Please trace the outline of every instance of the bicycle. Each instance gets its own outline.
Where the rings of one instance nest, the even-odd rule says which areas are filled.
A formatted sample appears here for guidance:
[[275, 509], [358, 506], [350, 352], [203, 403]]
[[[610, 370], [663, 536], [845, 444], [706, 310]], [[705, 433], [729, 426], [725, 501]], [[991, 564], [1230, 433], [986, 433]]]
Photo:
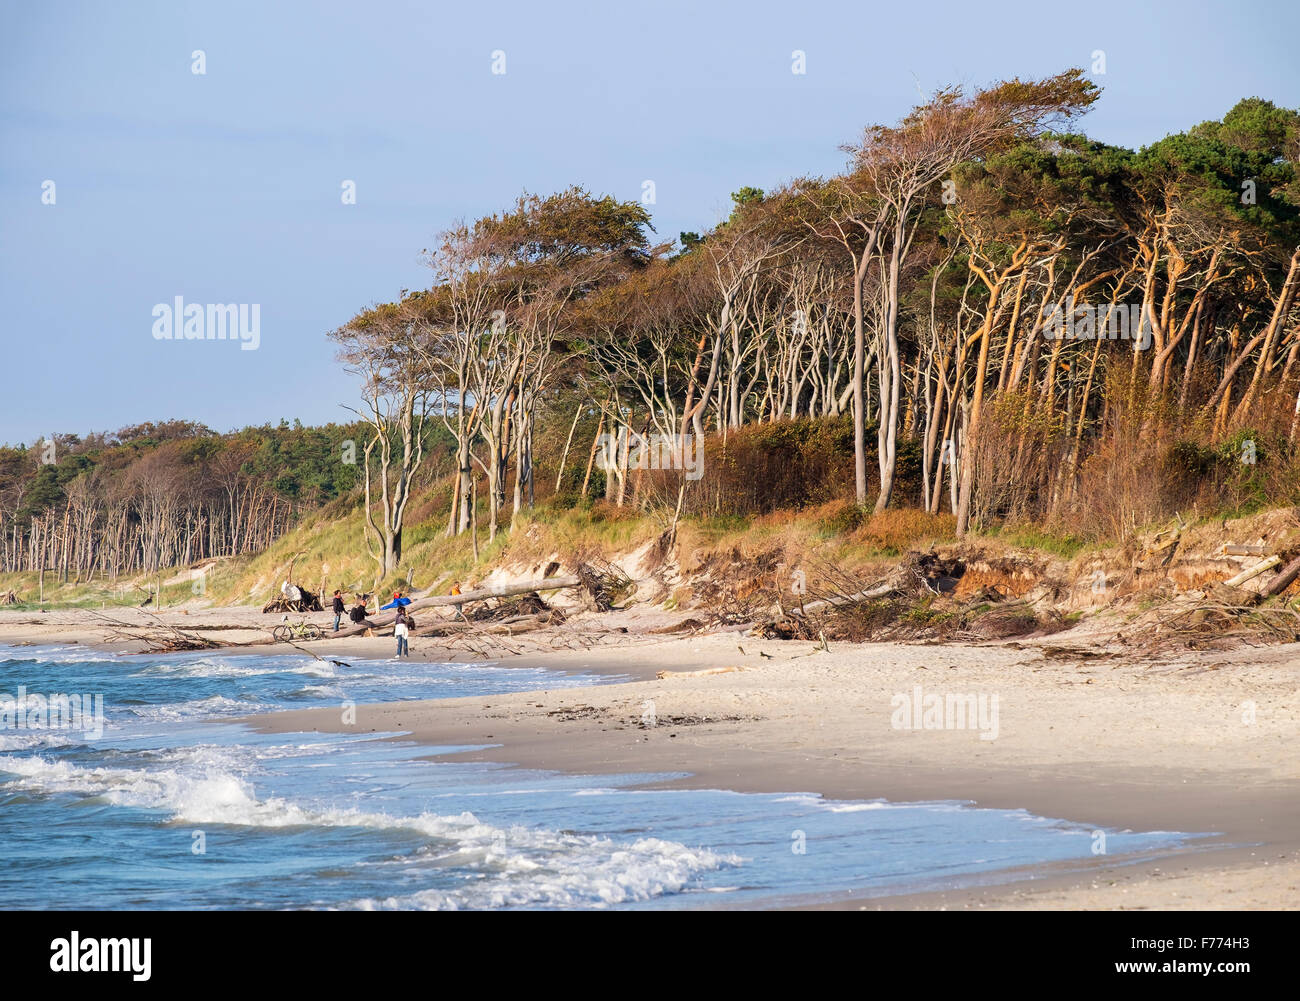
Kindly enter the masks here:
[[279, 642], [288, 642], [294, 640], [318, 640], [324, 637], [323, 631], [316, 625], [302, 620], [297, 623], [284, 624], [274, 627], [272, 634], [274, 639]]

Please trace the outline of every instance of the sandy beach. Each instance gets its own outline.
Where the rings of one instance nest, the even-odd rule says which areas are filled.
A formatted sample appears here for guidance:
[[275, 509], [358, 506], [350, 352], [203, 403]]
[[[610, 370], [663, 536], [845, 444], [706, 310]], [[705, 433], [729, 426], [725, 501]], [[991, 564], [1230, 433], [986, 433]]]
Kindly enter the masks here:
[[[638, 631], [634, 615], [607, 642], [591, 649], [528, 652], [498, 659], [501, 665], [616, 675], [619, 683], [495, 696], [359, 706], [352, 726], [334, 708], [291, 711], [246, 720], [262, 730], [399, 733], [432, 746], [486, 745], [466, 758], [585, 774], [680, 773], [667, 785], [755, 792], [814, 792], [831, 799], [958, 800], [1124, 830], [1214, 833], [1176, 854], [1136, 859], [1100, 854], [1074, 865], [1000, 874], [995, 885], [934, 886], [906, 895], [789, 901], [790, 906], [984, 909], [1291, 909], [1300, 901], [1300, 759], [1293, 749], [1300, 715], [1300, 657], [1288, 646], [1177, 654], [1154, 659], [1095, 653], [1096, 645], [1068, 633], [1036, 640], [978, 645], [815, 644], [757, 640], [736, 632], [671, 639]], [[132, 651], [76, 612], [18, 614], [0, 624], [1, 643], [82, 643]], [[162, 616], [183, 625], [217, 624], [228, 641], [248, 641], [264, 624], [256, 609], [223, 609]], [[994, 711], [965, 720], [964, 728], [927, 728], [918, 707], [934, 695]], [[308, 645], [326, 657], [379, 659], [391, 656], [392, 639], [371, 636]], [[421, 640], [413, 656], [427, 660], [482, 659]]]

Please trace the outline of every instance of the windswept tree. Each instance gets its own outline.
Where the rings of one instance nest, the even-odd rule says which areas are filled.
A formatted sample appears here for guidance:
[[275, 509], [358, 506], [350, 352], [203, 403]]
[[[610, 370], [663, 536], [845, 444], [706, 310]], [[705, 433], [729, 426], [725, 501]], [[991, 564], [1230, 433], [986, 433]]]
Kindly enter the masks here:
[[[901, 279], [926, 202], [943, 197], [940, 187], [959, 163], [982, 158], [1037, 135], [1086, 111], [1097, 97], [1097, 88], [1077, 68], [1040, 81], [1010, 80], [966, 95], [960, 87], [947, 88], [911, 112], [897, 127], [870, 126], [856, 146], [847, 147], [855, 172], [866, 178], [885, 220], [872, 222], [871, 233], [880, 225], [877, 248], [883, 269], [882, 296], [878, 457], [881, 481], [875, 508], [883, 511], [892, 497], [897, 461], [897, 441], [902, 402], [902, 357], [899, 341]], [[865, 490], [859, 489], [859, 502], [865, 502]], [[865, 477], [859, 471], [857, 481], [861, 486]]]
[[[557, 372], [556, 353], [567, 336], [575, 302], [645, 266], [651, 256], [646, 233], [650, 218], [641, 204], [594, 197], [577, 187], [550, 196], [522, 195], [510, 210], [449, 230], [431, 261], [438, 281], [431, 294], [444, 305], [433, 325], [436, 362], [433, 370], [441, 379], [439, 397], [458, 416], [455, 430], [463, 457], [471, 457], [483, 469], [488, 485], [490, 539], [496, 535], [499, 511], [505, 506], [510, 459], [515, 461], [513, 512], [534, 499], [533, 445], [536, 407]], [[462, 510], [466, 510], [466, 473], [462, 465], [458, 495]], [[466, 447], [471, 434], [483, 440], [483, 456]]]
[[[712, 304], [707, 325], [701, 330], [692, 361], [682, 419], [682, 435], [690, 424], [697, 436], [704, 437], [703, 413], [718, 390], [717, 425], [719, 432], [741, 423], [742, 371], [761, 343], [749, 321], [755, 318], [764, 278], [790, 248], [802, 238], [767, 204], [763, 192], [747, 186], [734, 194], [735, 209], [728, 220], [716, 228], [692, 257], [712, 280]], [[702, 370], [706, 356], [710, 363], [706, 374]], [[750, 337], [741, 337], [748, 325]]]
[[[363, 530], [368, 552], [376, 562], [379, 579], [395, 571], [400, 563], [406, 510], [411, 499], [413, 480], [425, 457], [425, 427], [429, 412], [431, 378], [428, 357], [415, 346], [425, 338], [427, 321], [418, 308], [406, 301], [368, 308], [329, 335], [338, 346], [338, 356], [350, 372], [360, 376], [365, 410], [353, 410], [369, 423], [372, 434], [364, 449], [364, 513]], [[377, 482], [378, 498], [373, 494]]]
[[480, 241], [472, 240], [469, 228], [461, 224], [444, 232], [436, 249], [428, 257], [436, 279], [430, 290], [413, 294], [410, 301], [424, 318], [423, 336], [414, 341], [413, 347], [422, 354], [429, 375], [432, 408], [453, 438], [456, 474], [448, 518], [447, 536], [463, 533], [471, 528], [474, 473], [473, 448], [484, 416], [482, 402], [471, 380], [481, 353], [485, 349], [484, 336], [500, 314], [500, 291], [493, 286], [490, 256]]

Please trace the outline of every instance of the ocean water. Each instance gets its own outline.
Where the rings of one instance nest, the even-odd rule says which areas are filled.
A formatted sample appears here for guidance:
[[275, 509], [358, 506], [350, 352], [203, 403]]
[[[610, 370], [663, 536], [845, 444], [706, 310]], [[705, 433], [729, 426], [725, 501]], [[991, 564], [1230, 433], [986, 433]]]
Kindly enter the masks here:
[[[1006, 810], [977, 809], [958, 803], [835, 802], [797, 791], [781, 795], [634, 788], [668, 775], [580, 776], [429, 757], [429, 746], [366, 735], [263, 735], [223, 719], [274, 709], [475, 695], [598, 684], [609, 679], [479, 665], [354, 660], [338, 665], [307, 656], [103, 655], [74, 647], [0, 648], [0, 909], [261, 908], [424, 909], [491, 908], [647, 908], [757, 906], [807, 894], [910, 889], [1016, 866], [1092, 858], [1093, 827]], [[38, 723], [42, 697], [72, 694], [103, 697], [104, 728], [17, 728], [19, 713]], [[1107, 831], [1107, 854], [1174, 849], [1193, 836], [1179, 833]]]

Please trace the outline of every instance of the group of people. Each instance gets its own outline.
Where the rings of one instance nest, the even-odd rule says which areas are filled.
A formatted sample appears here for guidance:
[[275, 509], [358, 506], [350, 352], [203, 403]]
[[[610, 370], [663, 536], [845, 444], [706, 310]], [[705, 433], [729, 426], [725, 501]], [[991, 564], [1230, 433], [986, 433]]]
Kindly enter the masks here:
[[336, 589], [333, 596], [332, 609], [334, 616], [333, 631], [339, 631], [342, 617], [345, 613], [353, 624], [363, 624], [367, 618], [366, 606], [364, 597], [360, 595], [355, 595], [355, 603], [349, 611], [346, 607], [341, 591]]
[[[394, 634], [397, 641], [396, 657], [409, 656], [409, 636], [415, 627], [414, 617], [407, 608], [411, 599], [405, 596], [399, 591], [395, 591], [390, 602], [380, 610], [395, 608]], [[365, 624], [367, 620], [367, 611], [364, 596], [356, 595], [353, 607], [348, 611], [340, 589], [336, 589], [333, 596], [332, 609], [334, 616], [333, 630], [338, 633], [343, 614], [347, 613], [351, 623], [358, 625]], [[453, 605], [455, 616], [467, 621], [459, 602]], [[455, 581], [448, 593], [452, 595], [461, 595], [460, 583]]]

